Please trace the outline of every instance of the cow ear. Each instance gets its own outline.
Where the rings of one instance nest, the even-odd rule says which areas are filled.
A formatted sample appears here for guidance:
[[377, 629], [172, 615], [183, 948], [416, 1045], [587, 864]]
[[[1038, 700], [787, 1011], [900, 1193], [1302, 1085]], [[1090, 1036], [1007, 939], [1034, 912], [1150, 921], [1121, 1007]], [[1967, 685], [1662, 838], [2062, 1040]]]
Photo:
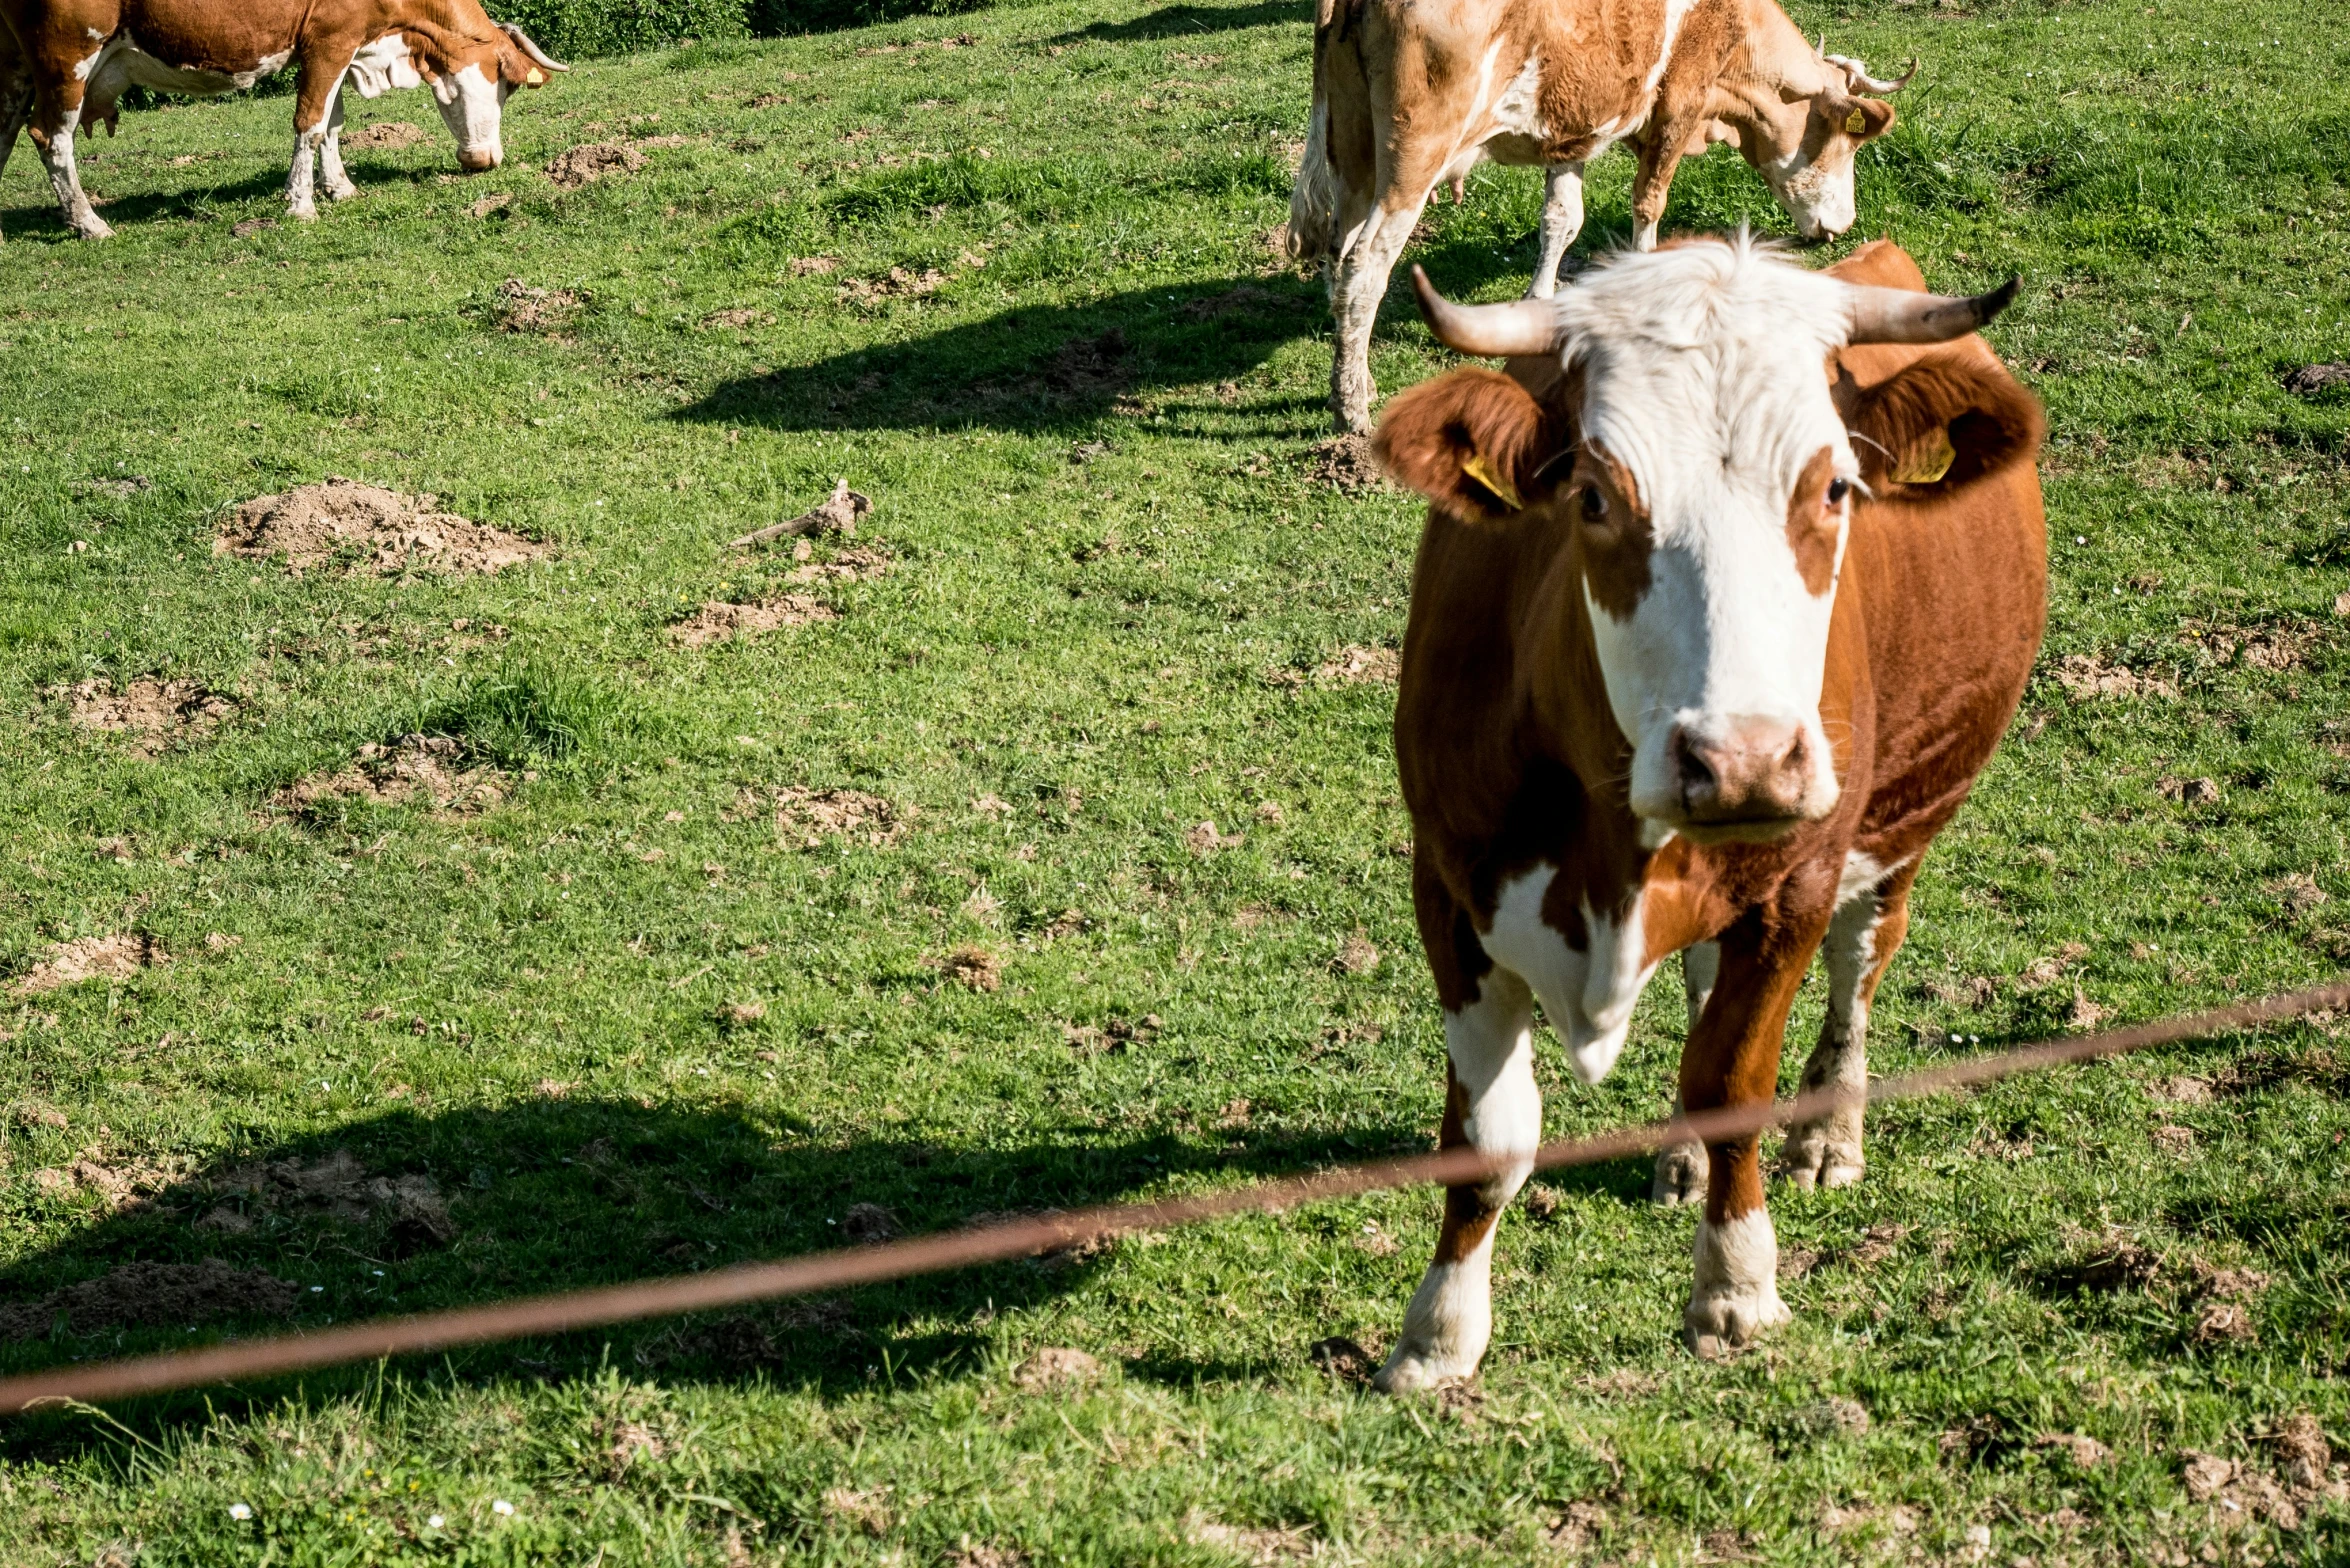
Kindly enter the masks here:
[[1384, 412], [1373, 444], [1381, 463], [1394, 479], [1423, 495], [1445, 513], [1465, 522], [1497, 521], [1525, 509], [1543, 487], [1540, 472], [1558, 442], [1542, 407], [1524, 387], [1508, 376], [1482, 368], [1464, 368], [1397, 395]]
[[1894, 124], [1897, 116], [1893, 105], [1881, 99], [1859, 98], [1855, 99], [1832, 99], [1821, 106], [1832, 127], [1856, 142], [1864, 142], [1880, 135]]
[[2037, 399], [1987, 356], [1950, 354], [1922, 357], [1878, 385], [1859, 392], [1846, 419], [1867, 485], [1882, 494], [1897, 488], [1953, 490], [2035, 456], [2045, 432], [2044, 416]]

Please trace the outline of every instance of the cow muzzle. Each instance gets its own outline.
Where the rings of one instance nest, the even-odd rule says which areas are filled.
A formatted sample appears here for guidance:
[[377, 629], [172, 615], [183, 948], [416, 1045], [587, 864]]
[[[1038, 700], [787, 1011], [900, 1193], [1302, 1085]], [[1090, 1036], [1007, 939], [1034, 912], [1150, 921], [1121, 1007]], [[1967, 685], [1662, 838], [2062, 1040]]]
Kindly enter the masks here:
[[500, 166], [502, 159], [501, 150], [494, 148], [461, 148], [457, 155], [461, 169], [466, 173], [475, 174], [488, 172]]
[[1673, 808], [1668, 825], [1699, 842], [1732, 841], [1766, 842], [1778, 839], [1803, 822], [1825, 815], [1837, 795], [1831, 780], [1823, 780], [1824, 759], [1809, 726], [1793, 720], [1754, 715], [1735, 715], [1702, 724], [1676, 724], [1665, 740]]

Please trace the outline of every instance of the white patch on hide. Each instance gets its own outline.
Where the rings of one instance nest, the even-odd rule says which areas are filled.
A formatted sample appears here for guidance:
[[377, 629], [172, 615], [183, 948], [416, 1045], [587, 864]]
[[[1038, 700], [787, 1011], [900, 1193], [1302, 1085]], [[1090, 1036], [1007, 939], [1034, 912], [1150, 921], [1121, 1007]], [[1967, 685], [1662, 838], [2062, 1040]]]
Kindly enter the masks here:
[[1569, 945], [1561, 932], [1542, 919], [1542, 907], [1557, 869], [1545, 866], [1513, 879], [1500, 888], [1490, 930], [1480, 936], [1489, 955], [1524, 979], [1539, 996], [1580, 1080], [1589, 1083], [1605, 1078], [1623, 1047], [1637, 1000], [1654, 968], [1645, 964], [1645, 939], [1638, 900], [1620, 920], [1581, 906], [1589, 947], [1580, 953]]

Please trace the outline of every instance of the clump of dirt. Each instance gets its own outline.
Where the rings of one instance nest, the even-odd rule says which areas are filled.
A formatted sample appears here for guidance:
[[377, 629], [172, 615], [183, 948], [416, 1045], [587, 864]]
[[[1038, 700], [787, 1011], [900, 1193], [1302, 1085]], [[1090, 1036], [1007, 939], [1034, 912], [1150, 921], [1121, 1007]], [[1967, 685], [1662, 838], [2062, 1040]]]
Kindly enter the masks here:
[[1081, 1350], [1064, 1347], [1047, 1347], [1036, 1351], [1013, 1372], [1014, 1382], [1022, 1388], [1034, 1392], [1088, 1384], [1098, 1380], [1103, 1374], [1102, 1364], [1093, 1356]]
[[1213, 1547], [1260, 1567], [1319, 1556], [1319, 1547], [1308, 1525], [1283, 1528], [1260, 1528], [1231, 1525], [1209, 1518], [1195, 1510], [1187, 1521], [1187, 1532], [1192, 1543]]
[[700, 325], [706, 329], [739, 329], [759, 325], [772, 325], [776, 318], [772, 313], [764, 313], [752, 308], [733, 308], [709, 313], [701, 318]]
[[169, 963], [169, 956], [152, 936], [141, 931], [85, 937], [54, 944], [34, 967], [10, 988], [18, 996], [44, 994], [93, 979], [130, 980], [144, 969]]
[[1396, 649], [1347, 644], [1310, 671], [1295, 667], [1278, 670], [1267, 677], [1268, 683], [1282, 689], [1299, 690], [1311, 686], [1334, 688], [1368, 684], [1396, 684], [1400, 677], [1400, 653]]
[[439, 813], [465, 815], [486, 811], [503, 801], [512, 785], [508, 776], [492, 766], [471, 761], [460, 742], [448, 737], [409, 735], [388, 746], [369, 743], [361, 747], [351, 765], [314, 774], [281, 790], [274, 799], [282, 807], [304, 816], [319, 815], [324, 808], [350, 800], [383, 804], [426, 803]]
[[2033, 1446], [2063, 1452], [2075, 1467], [2082, 1469], [2093, 1469], [2105, 1463], [2111, 1456], [2110, 1449], [2095, 1438], [2079, 1433], [2048, 1433], [2036, 1438]]
[[1308, 1349], [1309, 1360], [1316, 1366], [1339, 1381], [1359, 1386], [1367, 1384], [1381, 1363], [1378, 1357], [1350, 1337], [1333, 1336], [1314, 1342]]
[[435, 509], [438, 500], [430, 495], [409, 496], [338, 476], [329, 476], [323, 482], [249, 500], [237, 508], [214, 543], [214, 552], [256, 559], [281, 559], [295, 576], [351, 552], [356, 557], [353, 571], [387, 575], [417, 570], [455, 574], [485, 574], [547, 555], [546, 548], [527, 539]]
[[279, 1214], [321, 1216], [352, 1224], [389, 1222], [394, 1251], [410, 1254], [454, 1241], [457, 1230], [434, 1180], [427, 1174], [371, 1175], [348, 1150], [336, 1150], [314, 1161], [281, 1160], [241, 1167], [216, 1175], [207, 1184], [214, 1205], [195, 1223], [199, 1229], [229, 1234], [250, 1233], [261, 1218]]
[[2306, 365], [2289, 372], [2283, 379], [2283, 386], [2290, 392], [2302, 395], [2311, 395], [2344, 385], [2350, 385], [2350, 362], [2329, 362]]
[[632, 173], [644, 166], [647, 160], [636, 147], [623, 140], [574, 146], [550, 159], [544, 170], [546, 178], [561, 190], [574, 190], [614, 172]]
[[2208, 777], [2187, 778], [2175, 777], [2164, 777], [2157, 782], [2157, 794], [2162, 798], [2190, 805], [2216, 804], [2222, 797], [2222, 788], [2216, 780]]
[[66, 1166], [36, 1170], [31, 1177], [38, 1191], [51, 1196], [64, 1196], [79, 1192], [94, 1193], [108, 1212], [148, 1208], [154, 1195], [169, 1185], [182, 1169], [177, 1163], [145, 1161], [111, 1162], [92, 1149]]
[[1244, 834], [1223, 834], [1213, 820], [1205, 820], [1188, 829], [1183, 837], [1186, 848], [1197, 857], [1205, 858], [1223, 850], [1238, 847], [1244, 840]]
[[1331, 437], [1317, 443], [1309, 450], [1304, 462], [1305, 477], [1310, 481], [1349, 494], [1367, 493], [1388, 488], [1388, 479], [1378, 463], [1369, 436], [1358, 434]]
[[512, 333], [555, 333], [572, 324], [583, 302], [574, 291], [525, 285], [519, 278], [509, 277], [499, 287], [495, 309], [500, 329]]
[[298, 1287], [260, 1272], [240, 1271], [215, 1258], [197, 1264], [134, 1263], [32, 1301], [0, 1306], [0, 1341], [17, 1342], [47, 1335], [61, 1316], [72, 1333], [86, 1334], [113, 1327], [165, 1326], [184, 1327], [228, 1317], [289, 1317], [302, 1296]]
[[900, 807], [882, 797], [854, 790], [788, 787], [778, 792], [775, 803], [775, 826], [779, 837], [799, 840], [806, 849], [820, 848], [825, 839], [838, 838], [878, 848], [891, 847], [903, 837], [916, 813], [913, 807]]
[[955, 277], [932, 266], [917, 273], [903, 266], [892, 266], [885, 275], [877, 278], [852, 278], [840, 285], [835, 294], [838, 302], [861, 305], [871, 305], [898, 298], [922, 298], [936, 293]]
[[2178, 695], [2175, 685], [2156, 676], [2139, 673], [2096, 655], [2072, 654], [2059, 659], [2055, 677], [2069, 695], [2080, 701], [2105, 698], [2173, 698]]
[[683, 647], [701, 647], [717, 642], [743, 640], [771, 631], [838, 619], [836, 611], [811, 596], [790, 594], [777, 599], [750, 603], [704, 601], [695, 613], [670, 625], [669, 635]]
[[404, 148], [425, 140], [427, 133], [416, 125], [403, 121], [385, 121], [371, 124], [342, 134], [339, 139], [341, 147], [348, 149]]
[[787, 574], [787, 580], [795, 583], [850, 582], [875, 579], [887, 574], [894, 562], [889, 552], [877, 546], [854, 547], [838, 551], [822, 561], [813, 560], [814, 549], [803, 542], [794, 555], [807, 558]]
[[937, 964], [944, 976], [974, 991], [992, 992], [1000, 988], [1002, 976], [1002, 960], [998, 955], [983, 947], [968, 945], [956, 949]]
[[1137, 1045], [1146, 1045], [1156, 1040], [1163, 1026], [1158, 1014], [1147, 1014], [1137, 1021], [1114, 1017], [1097, 1026], [1063, 1023], [1062, 1028], [1065, 1042], [1081, 1056], [1117, 1053]]
[[134, 750], [150, 756], [174, 741], [207, 734], [236, 713], [236, 702], [193, 681], [143, 677], [118, 688], [110, 680], [92, 680], [57, 689], [69, 705], [72, 722], [84, 728], [135, 735]]
[[1360, 976], [1369, 974], [1377, 968], [1381, 954], [1362, 929], [1357, 928], [1344, 939], [1332, 963], [1333, 972], [1345, 975]]
[[891, 1211], [880, 1205], [868, 1202], [860, 1202], [850, 1206], [841, 1220], [839, 1228], [844, 1239], [859, 1245], [874, 1245], [889, 1241], [899, 1234], [899, 1225]]
[[1110, 397], [1128, 390], [1134, 379], [1129, 363], [1130, 348], [1122, 332], [1114, 328], [1096, 337], [1064, 341], [1047, 362], [1041, 376], [1046, 391], [1057, 400], [1071, 400]]

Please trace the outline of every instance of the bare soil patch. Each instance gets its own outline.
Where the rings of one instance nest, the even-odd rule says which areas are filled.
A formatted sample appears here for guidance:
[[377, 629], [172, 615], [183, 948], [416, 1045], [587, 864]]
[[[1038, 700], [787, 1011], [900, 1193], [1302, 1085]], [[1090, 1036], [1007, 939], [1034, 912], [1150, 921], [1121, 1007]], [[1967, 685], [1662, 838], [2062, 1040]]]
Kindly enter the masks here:
[[550, 159], [543, 172], [549, 182], [566, 191], [574, 190], [612, 173], [632, 173], [644, 166], [646, 159], [636, 147], [623, 140], [574, 146]]
[[826, 839], [837, 838], [878, 848], [890, 847], [902, 838], [916, 812], [879, 796], [848, 789], [814, 790], [790, 786], [777, 793], [774, 809], [776, 830], [780, 837], [797, 840], [807, 849], [819, 848]]
[[1000, 988], [1002, 975], [1002, 959], [984, 946], [968, 945], [958, 948], [937, 963], [942, 975], [974, 991], [992, 992]]
[[1308, 1349], [1309, 1359], [1319, 1368], [1340, 1381], [1358, 1386], [1367, 1384], [1381, 1363], [1376, 1355], [1351, 1338], [1343, 1336], [1333, 1336], [1314, 1342]]
[[347, 801], [367, 801], [383, 804], [426, 803], [439, 812], [461, 816], [487, 810], [503, 801], [512, 783], [500, 770], [471, 760], [458, 740], [410, 734], [389, 746], [368, 743], [360, 748], [352, 764], [306, 777], [278, 793], [276, 803], [300, 815], [311, 815], [332, 804]]
[[2177, 696], [2176, 686], [2154, 675], [2141, 674], [2096, 655], [2074, 653], [2059, 660], [2055, 673], [2057, 681], [2076, 700], [2108, 698], [2171, 698]]
[[2336, 387], [2350, 384], [2350, 363], [2340, 362], [2312, 364], [2296, 368], [2282, 379], [2285, 390], [2302, 395], [2312, 395]]
[[556, 334], [572, 324], [583, 304], [578, 294], [569, 290], [531, 286], [514, 277], [508, 277], [499, 287], [495, 312], [501, 330], [512, 333]]
[[435, 509], [438, 500], [430, 495], [411, 496], [331, 475], [323, 482], [251, 500], [238, 507], [214, 543], [214, 552], [256, 559], [280, 559], [294, 575], [347, 556], [353, 558], [352, 572], [391, 575], [413, 570], [455, 574], [487, 574], [549, 554], [547, 548], [525, 538]]
[[299, 1287], [263, 1273], [238, 1270], [215, 1258], [196, 1264], [134, 1263], [32, 1301], [0, 1306], [0, 1341], [17, 1342], [46, 1335], [61, 1316], [74, 1333], [86, 1334], [113, 1327], [160, 1326], [185, 1327], [229, 1317], [289, 1317], [301, 1297]]
[[1304, 461], [1304, 474], [1309, 481], [1350, 494], [1368, 493], [1388, 488], [1388, 481], [1375, 456], [1370, 439], [1367, 435], [1351, 434], [1331, 437], [1317, 443], [1309, 450]]
[[1098, 1380], [1103, 1372], [1102, 1363], [1085, 1351], [1065, 1347], [1046, 1347], [1035, 1352], [1014, 1371], [1014, 1380], [1020, 1387], [1034, 1392], [1088, 1384]]
[[371, 1174], [348, 1150], [338, 1150], [313, 1161], [274, 1161], [231, 1169], [207, 1183], [210, 1206], [196, 1222], [197, 1229], [229, 1234], [248, 1234], [262, 1219], [279, 1215], [328, 1218], [350, 1224], [389, 1222], [395, 1252], [411, 1253], [446, 1244], [457, 1236], [456, 1227], [433, 1178], [423, 1173]]
[[84, 937], [53, 945], [38, 963], [11, 988], [19, 996], [43, 994], [94, 979], [129, 980], [143, 970], [169, 962], [169, 957], [151, 935], [137, 931], [111, 935]]
[[1270, 685], [1296, 691], [1311, 686], [1333, 688], [1371, 684], [1394, 685], [1400, 679], [1400, 651], [1391, 648], [1349, 645], [1339, 649], [1310, 672], [1294, 667], [1274, 671], [1267, 679]]
[[841, 550], [822, 560], [814, 559], [814, 549], [804, 542], [795, 549], [795, 558], [803, 562], [787, 574], [787, 580], [796, 583], [843, 582], [869, 581], [886, 575], [894, 563], [889, 551], [878, 546], [853, 547]]
[[836, 611], [811, 596], [794, 594], [755, 603], [705, 601], [694, 614], [671, 624], [670, 637], [683, 647], [700, 647], [719, 642], [742, 640], [767, 632], [838, 619]]
[[425, 140], [427, 132], [414, 124], [403, 121], [385, 121], [367, 125], [340, 135], [340, 145], [346, 149], [404, 148]]
[[119, 688], [107, 680], [84, 681], [58, 691], [69, 705], [72, 722], [83, 728], [133, 735], [135, 749], [144, 755], [156, 754], [174, 741], [206, 735], [235, 713], [236, 702], [193, 681], [144, 677]]

